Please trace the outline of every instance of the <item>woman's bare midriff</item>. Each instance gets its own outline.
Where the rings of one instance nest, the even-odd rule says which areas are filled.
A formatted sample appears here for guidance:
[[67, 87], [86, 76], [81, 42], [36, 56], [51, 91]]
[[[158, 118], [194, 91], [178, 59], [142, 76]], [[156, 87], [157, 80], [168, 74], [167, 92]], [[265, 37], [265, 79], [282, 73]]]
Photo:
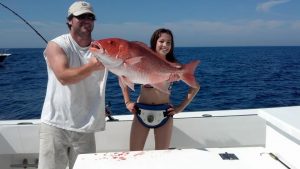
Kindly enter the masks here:
[[154, 88], [152, 88], [141, 86], [141, 91], [139, 96], [137, 100], [138, 103], [148, 104], [150, 105], [165, 104], [170, 102], [169, 94], [163, 93], [160, 91]]

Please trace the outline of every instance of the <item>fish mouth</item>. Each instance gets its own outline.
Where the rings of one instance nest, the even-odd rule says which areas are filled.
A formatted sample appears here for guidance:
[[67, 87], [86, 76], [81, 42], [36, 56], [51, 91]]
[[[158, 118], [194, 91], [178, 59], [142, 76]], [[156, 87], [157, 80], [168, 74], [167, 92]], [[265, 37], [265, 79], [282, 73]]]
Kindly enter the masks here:
[[103, 50], [103, 48], [100, 43], [96, 42], [92, 42], [90, 46], [90, 50], [94, 51]]
[[92, 53], [94, 57], [95, 57], [101, 62], [105, 65], [106, 68], [115, 68], [121, 65], [123, 62], [122, 60], [118, 61], [112, 60], [112, 59], [109, 55], [107, 51], [102, 46], [98, 41], [93, 41], [90, 45], [89, 49]]
[[104, 48], [103, 48], [99, 42], [95, 41], [93, 42], [92, 42], [89, 48], [89, 49], [97, 59], [101, 62], [104, 60], [100, 58], [102, 58], [103, 57], [100, 57], [106, 54], [106, 52]]
[[106, 54], [107, 52], [101, 45], [99, 42], [95, 41], [91, 43], [89, 50], [95, 54]]

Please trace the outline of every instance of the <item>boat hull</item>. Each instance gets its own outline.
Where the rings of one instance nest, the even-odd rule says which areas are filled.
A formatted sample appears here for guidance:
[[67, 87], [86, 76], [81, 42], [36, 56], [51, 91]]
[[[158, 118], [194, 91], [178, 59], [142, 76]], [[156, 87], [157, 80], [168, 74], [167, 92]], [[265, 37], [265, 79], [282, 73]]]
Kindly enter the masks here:
[[[243, 149], [248, 148], [261, 148], [265, 151], [273, 150], [278, 153], [282, 152], [286, 157], [289, 152], [300, 150], [299, 142], [286, 138], [294, 144], [288, 142], [291, 146], [286, 150], [282, 150], [278, 144], [271, 144], [274, 140], [278, 140], [277, 134], [271, 134], [266, 133], [269, 129], [269, 123], [259, 115], [263, 112], [270, 112], [275, 111], [291, 113], [296, 113], [300, 111], [300, 106], [293, 107], [266, 109], [249, 109], [241, 110], [219, 111], [191, 112], [186, 112], [178, 114], [174, 117], [174, 125], [170, 149], [178, 149], [217, 150], [221, 149], [222, 151], [231, 148]], [[28, 164], [26, 168], [35, 167], [38, 159], [39, 143], [39, 120], [16, 120], [14, 121], [0, 121], [0, 160], [1, 168], [6, 169], [12, 169], [12, 166], [21, 166], [26, 158]], [[129, 115], [123, 115], [121, 116], [113, 116], [119, 121], [108, 121], [106, 125], [106, 130], [95, 134], [96, 138], [97, 153], [118, 152], [129, 152], [129, 142], [130, 130], [133, 116]], [[153, 130], [151, 130], [146, 142], [145, 151], [152, 151], [154, 148], [154, 137]], [[290, 163], [294, 163], [293, 159]]]
[[7, 56], [10, 56], [12, 54], [0, 53], [0, 62], [3, 62]]

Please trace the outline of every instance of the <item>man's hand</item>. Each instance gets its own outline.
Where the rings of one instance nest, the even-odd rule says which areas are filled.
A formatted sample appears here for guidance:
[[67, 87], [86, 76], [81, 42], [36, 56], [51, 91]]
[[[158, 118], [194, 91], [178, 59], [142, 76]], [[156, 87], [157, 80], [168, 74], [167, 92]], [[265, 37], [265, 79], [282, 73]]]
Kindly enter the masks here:
[[92, 70], [97, 71], [97, 70], [101, 70], [105, 68], [104, 66], [96, 57], [92, 56], [89, 60], [89, 64], [92, 66]]

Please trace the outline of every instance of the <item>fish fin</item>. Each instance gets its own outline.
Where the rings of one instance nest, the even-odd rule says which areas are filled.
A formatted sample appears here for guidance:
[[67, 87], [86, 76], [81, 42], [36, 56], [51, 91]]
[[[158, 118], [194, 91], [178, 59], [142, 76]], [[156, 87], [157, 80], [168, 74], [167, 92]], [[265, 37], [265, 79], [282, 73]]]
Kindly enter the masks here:
[[120, 76], [118, 79], [119, 85], [122, 89], [123, 90], [126, 86], [122, 81]]
[[139, 41], [132, 41], [132, 43], [135, 43], [142, 46], [146, 48], [150, 48], [147, 46], [148, 45], [144, 43]]
[[119, 78], [119, 86], [123, 89], [128, 86], [130, 89], [134, 91], [134, 83], [131, 82], [127, 77], [123, 76], [122, 76], [120, 77]]
[[169, 94], [170, 94], [170, 92], [167, 85], [164, 84], [166, 83], [158, 83], [154, 84], [150, 84], [150, 85], [164, 93]]
[[196, 69], [196, 68], [200, 62], [199, 60], [194, 60], [196, 61], [193, 61], [187, 64], [183, 65], [183, 70], [184, 68], [183, 74], [181, 76], [181, 80], [182, 80], [187, 84], [192, 87], [195, 88], [197, 87], [197, 83], [195, 78], [194, 73]]
[[137, 57], [130, 58], [125, 60], [124, 62], [124, 66], [127, 66], [127, 64], [132, 66], [133, 65], [138, 63], [141, 62], [142, 57], [141, 56], [137, 56]]
[[183, 65], [179, 63], [173, 62], [175, 63], [171, 62], [168, 62], [171, 66], [179, 69], [183, 67]]

